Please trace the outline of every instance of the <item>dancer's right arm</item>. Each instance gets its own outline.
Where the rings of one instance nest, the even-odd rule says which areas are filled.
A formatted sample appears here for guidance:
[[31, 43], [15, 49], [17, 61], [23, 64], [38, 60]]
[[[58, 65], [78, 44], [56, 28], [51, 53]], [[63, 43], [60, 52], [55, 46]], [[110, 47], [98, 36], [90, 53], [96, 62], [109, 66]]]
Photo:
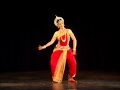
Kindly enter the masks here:
[[55, 41], [57, 37], [57, 32], [55, 32], [50, 42], [49, 42], [43, 46], [42, 45], [42, 49], [44, 49], [49, 46], [53, 44]]

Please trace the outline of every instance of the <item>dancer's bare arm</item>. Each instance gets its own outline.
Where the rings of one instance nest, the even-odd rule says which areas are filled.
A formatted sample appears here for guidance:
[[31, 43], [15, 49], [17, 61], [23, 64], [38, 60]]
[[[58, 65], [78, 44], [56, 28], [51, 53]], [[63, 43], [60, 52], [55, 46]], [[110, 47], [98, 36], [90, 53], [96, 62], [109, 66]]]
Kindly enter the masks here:
[[55, 32], [50, 42], [49, 42], [43, 46], [42, 45], [42, 49], [44, 49], [49, 46], [53, 44], [55, 41], [57, 37], [57, 32]]
[[75, 36], [71, 29], [68, 30], [68, 31], [71, 38], [72, 38], [73, 42], [73, 50], [76, 50], [77, 45], [77, 41]]

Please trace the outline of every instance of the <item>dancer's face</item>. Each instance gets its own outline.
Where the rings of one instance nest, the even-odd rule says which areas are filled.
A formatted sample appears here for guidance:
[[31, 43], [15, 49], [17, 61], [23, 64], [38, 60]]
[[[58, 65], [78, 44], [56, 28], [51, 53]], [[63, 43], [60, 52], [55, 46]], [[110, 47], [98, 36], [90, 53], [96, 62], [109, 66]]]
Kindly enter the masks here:
[[64, 23], [61, 19], [59, 22], [58, 20], [58, 28], [62, 29], [63, 27], [64, 29]]

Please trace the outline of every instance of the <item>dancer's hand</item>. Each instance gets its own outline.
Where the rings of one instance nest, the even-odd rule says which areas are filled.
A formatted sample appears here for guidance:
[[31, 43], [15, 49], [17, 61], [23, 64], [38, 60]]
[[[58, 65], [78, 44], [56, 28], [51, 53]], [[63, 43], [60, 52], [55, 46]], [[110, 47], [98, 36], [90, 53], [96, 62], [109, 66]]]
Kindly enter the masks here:
[[75, 55], [77, 55], [76, 50], [73, 50], [73, 55], [77, 56]]
[[42, 50], [42, 46], [40, 44], [38, 47], [38, 50]]

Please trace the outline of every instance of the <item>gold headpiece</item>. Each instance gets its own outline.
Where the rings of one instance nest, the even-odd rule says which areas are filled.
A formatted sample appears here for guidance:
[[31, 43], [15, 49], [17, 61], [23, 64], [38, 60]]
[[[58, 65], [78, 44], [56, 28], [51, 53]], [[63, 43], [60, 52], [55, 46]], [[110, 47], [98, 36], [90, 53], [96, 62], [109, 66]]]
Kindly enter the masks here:
[[57, 22], [58, 20], [62, 20], [64, 23], [64, 19], [63, 18], [56, 15], [55, 14], [56, 18], [55, 17], [54, 22], [55, 26], [57, 26]]

